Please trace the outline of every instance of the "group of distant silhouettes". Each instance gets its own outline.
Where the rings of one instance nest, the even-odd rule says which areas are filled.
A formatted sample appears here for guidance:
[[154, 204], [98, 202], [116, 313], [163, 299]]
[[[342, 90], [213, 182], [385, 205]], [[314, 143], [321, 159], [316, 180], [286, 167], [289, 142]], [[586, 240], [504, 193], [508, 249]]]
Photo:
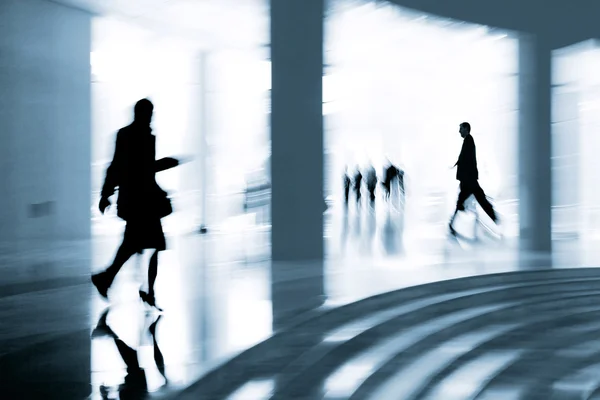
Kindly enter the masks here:
[[[464, 141], [457, 162], [453, 165], [457, 168], [456, 179], [461, 183], [455, 210], [448, 225], [450, 234], [456, 237], [457, 233], [453, 225], [459, 211], [465, 211], [465, 203], [472, 195], [495, 224], [499, 224], [499, 218], [488, 198], [479, 184], [475, 142], [471, 134], [471, 125], [467, 122], [462, 122], [459, 128], [459, 132]], [[370, 206], [375, 206], [378, 178], [375, 168], [371, 165], [363, 170], [358, 165], [352, 175], [347, 166], [343, 177], [344, 199], [345, 206], [348, 207], [350, 200], [350, 195], [353, 194], [357, 205], [361, 207], [363, 184], [366, 189], [369, 197]], [[384, 192], [384, 199], [388, 200], [396, 184], [403, 202], [405, 198], [405, 188], [404, 171], [390, 162], [384, 169], [381, 185]]]
[[[371, 165], [361, 171], [360, 166], [357, 166], [352, 177], [347, 166], [343, 177], [344, 195], [344, 200], [346, 207], [349, 205], [351, 192], [353, 194], [357, 205], [361, 206], [362, 198], [363, 183], [368, 193], [369, 205], [374, 206], [376, 199], [376, 192], [379, 179], [374, 166]], [[404, 171], [400, 169], [390, 162], [384, 169], [381, 183], [384, 193], [384, 199], [389, 200], [394, 187], [398, 187], [401, 196], [405, 196], [404, 175]]]

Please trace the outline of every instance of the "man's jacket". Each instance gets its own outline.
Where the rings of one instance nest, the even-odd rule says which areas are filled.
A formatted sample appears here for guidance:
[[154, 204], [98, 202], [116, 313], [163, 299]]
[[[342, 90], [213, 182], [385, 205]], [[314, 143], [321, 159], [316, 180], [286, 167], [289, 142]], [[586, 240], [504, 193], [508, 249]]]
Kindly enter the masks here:
[[469, 134], [464, 138], [462, 148], [457, 163], [456, 162], [457, 170], [456, 179], [462, 182], [473, 182], [478, 180], [478, 172], [476, 156], [476, 147], [472, 136]]

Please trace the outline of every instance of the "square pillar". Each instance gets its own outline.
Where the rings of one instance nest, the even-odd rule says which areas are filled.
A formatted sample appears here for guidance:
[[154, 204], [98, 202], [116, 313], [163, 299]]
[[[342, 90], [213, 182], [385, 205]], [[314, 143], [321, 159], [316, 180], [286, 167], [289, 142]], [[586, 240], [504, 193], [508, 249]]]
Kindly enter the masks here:
[[552, 182], [553, 187], [552, 194], [552, 222], [554, 237], [563, 239], [572, 238], [579, 238], [581, 232], [582, 218], [582, 202], [585, 198], [586, 185], [581, 185], [582, 141], [579, 123], [579, 105], [581, 98], [578, 88], [573, 85], [563, 85], [553, 88], [552, 99], [553, 106], [552, 119]]
[[322, 301], [323, 287], [323, 258], [324, 254], [323, 221], [324, 204], [323, 185], [324, 170], [322, 97], [324, 0], [279, 0], [271, 2], [271, 51], [272, 79], [271, 134], [272, 153], [271, 164], [272, 188], [272, 267], [274, 319], [280, 314], [301, 308], [305, 308]]
[[519, 187], [520, 247], [521, 251], [549, 254], [552, 250], [551, 223], [552, 184], [551, 157], [551, 141], [552, 49], [549, 42], [538, 36], [522, 34], [519, 43]]
[[[0, 205], [0, 240], [9, 257], [0, 274], [4, 293], [22, 294], [30, 288], [48, 289], [33, 303], [31, 295], [14, 298], [21, 314], [9, 313], [2, 321], [3, 335], [0, 339], [2, 353], [0, 384], [2, 398], [87, 398], [90, 394], [91, 357], [89, 307], [90, 285], [77, 285], [67, 292], [63, 286], [89, 273], [90, 247], [75, 245], [75, 253], [53, 245], [62, 240], [89, 240], [90, 234], [91, 178], [90, 123], [90, 56], [91, 14], [48, 1], [2, 0], [0, 6], [0, 150], [2, 171]], [[28, 257], [20, 257], [32, 250], [44, 249], [45, 264], [38, 266]], [[28, 332], [29, 325], [36, 317], [44, 321], [34, 328], [35, 332]], [[50, 310], [54, 316], [47, 321], [44, 314]], [[65, 298], [64, 293], [73, 293], [71, 298]], [[74, 262], [77, 267], [68, 266]]]

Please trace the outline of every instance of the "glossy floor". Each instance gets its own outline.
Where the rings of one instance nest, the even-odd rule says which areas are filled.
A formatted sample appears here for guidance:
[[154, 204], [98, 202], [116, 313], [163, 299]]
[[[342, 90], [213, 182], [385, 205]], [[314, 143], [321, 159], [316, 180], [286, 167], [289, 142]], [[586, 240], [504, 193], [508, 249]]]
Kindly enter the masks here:
[[[119, 236], [97, 236], [90, 242], [49, 243], [43, 242], [11, 243], [2, 249], [2, 283], [0, 287], [0, 353], [2, 369], [2, 387], [19, 399], [23, 385], [39, 385], [42, 394], [70, 389], [74, 397], [64, 394], [60, 398], [74, 398], [91, 389], [93, 398], [114, 398], [127, 373], [126, 365], [115, 342], [115, 336], [137, 353], [140, 366], [145, 369], [148, 388], [157, 396], [169, 396], [192, 383], [210, 369], [243, 350], [264, 340], [294, 321], [291, 317], [326, 301], [326, 307], [335, 307], [399, 288], [452, 278], [508, 271], [598, 265], [600, 255], [593, 243], [557, 242], [552, 259], [516, 251], [510, 239], [499, 241], [491, 235], [483, 235], [480, 243], [468, 239], [450, 240], [444, 236], [444, 226], [406, 232], [402, 214], [383, 208], [376, 213], [333, 213], [327, 234], [328, 256], [326, 262], [300, 265], [271, 263], [268, 259], [269, 230], [253, 227], [218, 231], [208, 235], [178, 234], [169, 237], [170, 249], [161, 255], [157, 285], [157, 302], [166, 311], [156, 326], [155, 343], [149, 329], [157, 315], [147, 313], [139, 301], [137, 291], [144, 281], [147, 258], [134, 258], [125, 267], [112, 288], [106, 323], [112, 333], [89, 337], [108, 304], [93, 291], [89, 282], [89, 270], [100, 270], [109, 263], [119, 242]], [[157, 346], [164, 360], [166, 380], [161, 374], [155, 358]], [[44, 382], [38, 382], [36, 376], [43, 377]], [[49, 376], [47, 368], [55, 368]]]
[[598, 398], [600, 394], [598, 335], [599, 328], [600, 268], [572, 268], [568, 269], [547, 269], [475, 276], [436, 282], [393, 291], [333, 309], [323, 309], [291, 327], [282, 329], [257, 346], [241, 354], [192, 385], [178, 398], [187, 399], [201, 398], [220, 399], [407, 399], [416, 400], [457, 399], [496, 399], [517, 400]]

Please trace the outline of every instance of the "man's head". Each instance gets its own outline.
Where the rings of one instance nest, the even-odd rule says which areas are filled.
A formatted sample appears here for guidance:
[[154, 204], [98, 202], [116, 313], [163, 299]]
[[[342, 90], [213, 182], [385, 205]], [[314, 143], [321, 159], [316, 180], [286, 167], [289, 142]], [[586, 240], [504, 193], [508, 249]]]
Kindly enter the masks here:
[[147, 99], [140, 99], [136, 104], [134, 108], [134, 120], [139, 123], [149, 125], [151, 121], [153, 112], [153, 105], [151, 101]]
[[459, 131], [462, 138], [464, 138], [468, 135], [470, 134], [471, 128], [470, 124], [468, 122], [464, 122], [460, 124], [460, 126]]

